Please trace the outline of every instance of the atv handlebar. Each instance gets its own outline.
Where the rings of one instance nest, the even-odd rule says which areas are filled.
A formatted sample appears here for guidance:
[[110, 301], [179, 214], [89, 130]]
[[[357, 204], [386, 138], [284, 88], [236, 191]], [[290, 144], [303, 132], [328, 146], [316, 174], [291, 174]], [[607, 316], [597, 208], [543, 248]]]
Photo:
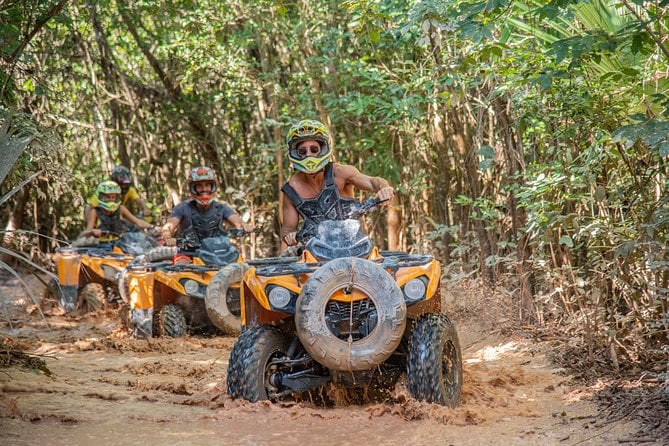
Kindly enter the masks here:
[[[389, 201], [388, 199], [384, 200], [381, 200], [377, 197], [373, 197], [361, 202], [356, 202], [352, 207], [345, 219], [356, 219], [377, 209], [381, 203]], [[296, 233], [296, 239], [299, 249], [299, 245], [304, 245], [312, 237], [311, 230], [316, 230], [303, 225], [302, 229]]]
[[229, 237], [242, 237], [248, 234], [252, 234], [261, 232], [257, 229], [255, 229], [249, 232], [246, 231], [242, 228], [233, 228], [226, 230], [226, 231]]
[[370, 198], [361, 203], [357, 206], [352, 209], [349, 215], [349, 218], [359, 218], [359, 217], [377, 209], [381, 203], [388, 201], [389, 200], [381, 200], [375, 196], [374, 198]]

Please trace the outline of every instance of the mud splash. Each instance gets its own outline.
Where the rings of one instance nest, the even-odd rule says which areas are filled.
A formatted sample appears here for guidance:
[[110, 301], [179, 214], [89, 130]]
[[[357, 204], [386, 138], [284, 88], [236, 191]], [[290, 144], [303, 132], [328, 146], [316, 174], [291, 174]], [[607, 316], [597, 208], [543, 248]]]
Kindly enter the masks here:
[[570, 379], [548, 362], [543, 348], [521, 338], [508, 337], [500, 328], [499, 313], [464, 310], [456, 318], [465, 361], [462, 407], [452, 409], [412, 400], [402, 381], [389, 392], [371, 400], [363, 395], [326, 389], [328, 405], [319, 397], [297, 401], [251, 403], [228, 398], [226, 391], [226, 377], [229, 355], [235, 338], [229, 337], [133, 340], [119, 325], [113, 312], [103, 312], [82, 318], [66, 318], [56, 310], [46, 313], [49, 326], [34, 313], [22, 311], [13, 317], [13, 327], [0, 326], [0, 336], [7, 336], [15, 346], [42, 357], [54, 376], [16, 365], [0, 369], [0, 429], [5, 444], [119, 445], [143, 443], [166, 444], [263, 444], [282, 445], [324, 442], [356, 446], [362, 441], [380, 445], [417, 444], [497, 445], [502, 444], [533, 445], [565, 445], [587, 440], [587, 444], [610, 444], [629, 437], [635, 426], [627, 421], [609, 424], [598, 419], [595, 405], [575, 393]]

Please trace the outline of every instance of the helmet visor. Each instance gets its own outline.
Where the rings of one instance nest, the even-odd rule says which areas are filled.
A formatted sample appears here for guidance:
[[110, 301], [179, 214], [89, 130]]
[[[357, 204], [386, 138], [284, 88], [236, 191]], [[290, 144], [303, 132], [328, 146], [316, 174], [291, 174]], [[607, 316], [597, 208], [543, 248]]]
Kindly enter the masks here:
[[119, 194], [115, 193], [100, 193], [98, 199], [99, 197], [99, 201], [107, 203], [120, 202], [120, 199]]
[[316, 143], [306, 145], [301, 145], [290, 150], [291, 157], [298, 160], [302, 160], [308, 157], [317, 157], [321, 154], [322, 150], [321, 144]]

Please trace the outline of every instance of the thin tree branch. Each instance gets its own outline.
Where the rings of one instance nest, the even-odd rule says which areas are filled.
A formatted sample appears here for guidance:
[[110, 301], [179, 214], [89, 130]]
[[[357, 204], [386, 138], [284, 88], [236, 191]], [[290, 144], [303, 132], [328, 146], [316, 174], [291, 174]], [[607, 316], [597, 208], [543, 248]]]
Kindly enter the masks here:
[[644, 23], [644, 27], [651, 38], [658, 46], [668, 60], [669, 60], [669, 49], [664, 46], [661, 37], [656, 34], [651, 28], [648, 21], [644, 20], [638, 12], [628, 0], [622, 0], [623, 3], [628, 10], [642, 23]]
[[16, 61], [29, 43], [46, 24], [50, 20], [62, 10], [69, 0], [61, 0], [51, 8], [47, 13], [37, 20], [34, 27], [6, 60], [7, 65], [11, 68], [8, 70], [7, 77], [0, 92], [0, 97], [3, 97], [6, 88], [15, 68]]

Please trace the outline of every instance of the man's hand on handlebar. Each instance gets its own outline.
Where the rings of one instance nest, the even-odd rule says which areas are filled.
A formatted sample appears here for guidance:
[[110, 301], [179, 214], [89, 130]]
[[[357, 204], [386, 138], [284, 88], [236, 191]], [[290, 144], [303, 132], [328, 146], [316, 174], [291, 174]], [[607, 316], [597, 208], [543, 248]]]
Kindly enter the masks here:
[[293, 246], [297, 244], [297, 232], [289, 232], [284, 236], [284, 240], [287, 245], [289, 246]]
[[384, 205], [388, 204], [388, 201], [393, 198], [394, 194], [394, 190], [391, 186], [387, 186], [382, 188], [377, 192], [377, 196], [379, 200], [379, 203]]

